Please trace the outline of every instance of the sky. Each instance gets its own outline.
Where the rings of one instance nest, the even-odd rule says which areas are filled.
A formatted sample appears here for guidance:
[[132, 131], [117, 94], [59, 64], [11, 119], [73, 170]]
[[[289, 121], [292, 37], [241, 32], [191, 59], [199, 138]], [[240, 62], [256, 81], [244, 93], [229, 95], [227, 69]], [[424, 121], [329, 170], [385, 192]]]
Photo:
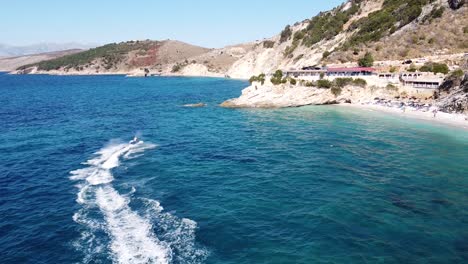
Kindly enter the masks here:
[[267, 38], [279, 33], [285, 26], [312, 17], [321, 11], [325, 11], [341, 4], [344, 0], [289, 0], [283, 1], [261, 0], [233, 0], [229, 1], [215, 0], [174, 0], [168, 1], [154, 0], [33, 0], [13, 1], [9, 0], [2, 3], [1, 7], [0, 24], [2, 28], [0, 32], [0, 43], [12, 45], [28, 45], [46, 42], [57, 43], [77, 42], [84, 44], [101, 44], [131, 40], [151, 39], [155, 40], [174, 39], [206, 47], [215, 48]]

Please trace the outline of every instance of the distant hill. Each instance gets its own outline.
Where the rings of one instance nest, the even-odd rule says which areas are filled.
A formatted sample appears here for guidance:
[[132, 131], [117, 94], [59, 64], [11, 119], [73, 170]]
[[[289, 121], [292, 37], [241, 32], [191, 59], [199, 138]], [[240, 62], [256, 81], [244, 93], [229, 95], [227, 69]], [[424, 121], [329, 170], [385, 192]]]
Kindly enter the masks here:
[[4, 44], [0, 44], [0, 57], [15, 57], [19, 56], [46, 53], [60, 51], [78, 49], [84, 50], [95, 47], [95, 45], [89, 45], [77, 43], [61, 43], [63, 44], [55, 43], [41, 43], [37, 44], [23, 46], [13, 46]]
[[77, 53], [83, 51], [79, 49], [71, 49], [73, 50], [68, 50], [52, 52], [36, 54], [32, 55], [28, 55], [12, 57], [8, 57], [0, 58], [0, 71], [13, 71], [19, 67], [29, 64], [37, 63], [46, 60], [54, 59], [68, 55]]
[[50, 60], [23, 66], [19, 69], [24, 69], [34, 67], [39, 71], [55, 71], [80, 73], [84, 74], [122, 72], [129, 72], [143, 68], [150, 67], [155, 67], [175, 63], [208, 52], [210, 49], [200, 47], [177, 41], [168, 40], [164, 41], [156, 41], [147, 40], [143, 41], [132, 41], [109, 44], [77, 53]]

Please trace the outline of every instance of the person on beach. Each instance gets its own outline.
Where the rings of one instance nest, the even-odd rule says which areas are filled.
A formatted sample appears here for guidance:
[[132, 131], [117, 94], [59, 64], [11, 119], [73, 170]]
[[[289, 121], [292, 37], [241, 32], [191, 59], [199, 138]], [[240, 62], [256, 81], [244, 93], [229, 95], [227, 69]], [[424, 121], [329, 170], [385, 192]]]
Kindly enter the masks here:
[[404, 107], [403, 105], [402, 108], [401, 108], [403, 113], [405, 113], [406, 109], [405, 105]]
[[438, 113], [437, 109], [435, 109], [431, 112], [433, 113], [433, 118], [436, 118], [437, 113]]

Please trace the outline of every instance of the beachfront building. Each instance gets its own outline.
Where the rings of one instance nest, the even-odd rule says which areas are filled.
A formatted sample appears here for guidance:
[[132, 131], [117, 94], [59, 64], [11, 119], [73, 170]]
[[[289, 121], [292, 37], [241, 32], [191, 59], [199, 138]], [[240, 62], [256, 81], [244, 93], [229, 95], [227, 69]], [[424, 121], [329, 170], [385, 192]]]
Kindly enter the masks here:
[[406, 78], [410, 79], [415, 78], [413, 79], [418, 78], [423, 76], [423, 73], [421, 72], [404, 72], [400, 73], [400, 78], [406, 79], [404, 78]]
[[404, 72], [400, 74], [400, 80], [403, 86], [418, 89], [437, 89], [443, 82], [445, 76], [442, 74], [437, 74], [418, 72]]
[[376, 70], [374, 68], [364, 67], [337, 68], [327, 68], [309, 67], [305, 67], [300, 70], [288, 70], [284, 71], [286, 76], [296, 78], [307, 80], [317, 80], [321, 78], [326, 77], [330, 79], [351, 77], [358, 78], [366, 77], [374, 75]]
[[358, 77], [371, 76], [375, 74], [376, 70], [375, 68], [367, 67], [350, 67], [348, 68], [328, 68], [327, 71], [326, 75], [329, 77]]
[[286, 76], [309, 81], [316, 81], [323, 78], [332, 81], [337, 78], [360, 78], [365, 80], [370, 85], [381, 87], [387, 87], [389, 84], [398, 86], [410, 92], [418, 93], [427, 91], [427, 89], [437, 89], [442, 84], [444, 77], [443, 75], [437, 75], [419, 72], [405, 72], [397, 73], [385, 72], [377, 73], [376, 69], [371, 67], [351, 67], [333, 68], [305, 67], [300, 70], [290, 70], [284, 71]]
[[389, 80], [398, 79], [399, 77], [400, 76], [396, 73], [378, 73], [379, 80], [380, 79], [385, 80]]
[[431, 77], [420, 77], [418, 78], [407, 78], [401, 79], [403, 85], [405, 86], [414, 88], [419, 89], [436, 89], [440, 87], [440, 86], [443, 82], [443, 78]]
[[304, 69], [300, 70], [291, 70], [285, 71], [285, 76], [290, 77], [308, 80], [317, 80], [319, 79], [327, 73], [327, 70], [323, 69]]

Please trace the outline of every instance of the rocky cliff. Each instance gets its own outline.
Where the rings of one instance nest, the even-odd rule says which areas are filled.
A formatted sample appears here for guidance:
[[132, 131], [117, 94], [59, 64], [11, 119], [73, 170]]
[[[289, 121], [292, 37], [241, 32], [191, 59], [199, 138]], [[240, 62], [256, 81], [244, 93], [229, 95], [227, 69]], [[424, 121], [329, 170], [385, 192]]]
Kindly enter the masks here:
[[228, 100], [220, 105], [228, 108], [273, 108], [296, 107], [308, 105], [321, 105], [345, 103], [361, 103], [373, 101], [375, 98], [388, 99], [392, 99], [399, 96], [398, 90], [374, 87], [366, 87], [350, 84], [337, 87], [319, 87], [300, 84], [293, 85], [289, 83], [274, 85], [270, 81], [266, 80], [264, 84], [257, 82], [252, 83], [252, 85], [243, 90], [240, 97]]
[[437, 105], [443, 112], [452, 113], [459, 113], [468, 114], [468, 74], [465, 74], [464, 77], [459, 78], [455, 77], [449, 77], [439, 89], [439, 96]]
[[[300, 68], [313, 65], [354, 63], [367, 52], [371, 52], [377, 61], [389, 61], [430, 56], [447, 54], [464, 53], [468, 48], [468, 7], [461, 1], [435, 0], [418, 0], [414, 1], [400, 0], [385, 1], [381, 0], [351, 0], [330, 11], [322, 13], [312, 18], [287, 27], [278, 35], [259, 43], [243, 57], [234, 63], [228, 72], [229, 76], [243, 78], [262, 73], [272, 73], [277, 69]], [[454, 61], [449, 63], [460, 63]]]

